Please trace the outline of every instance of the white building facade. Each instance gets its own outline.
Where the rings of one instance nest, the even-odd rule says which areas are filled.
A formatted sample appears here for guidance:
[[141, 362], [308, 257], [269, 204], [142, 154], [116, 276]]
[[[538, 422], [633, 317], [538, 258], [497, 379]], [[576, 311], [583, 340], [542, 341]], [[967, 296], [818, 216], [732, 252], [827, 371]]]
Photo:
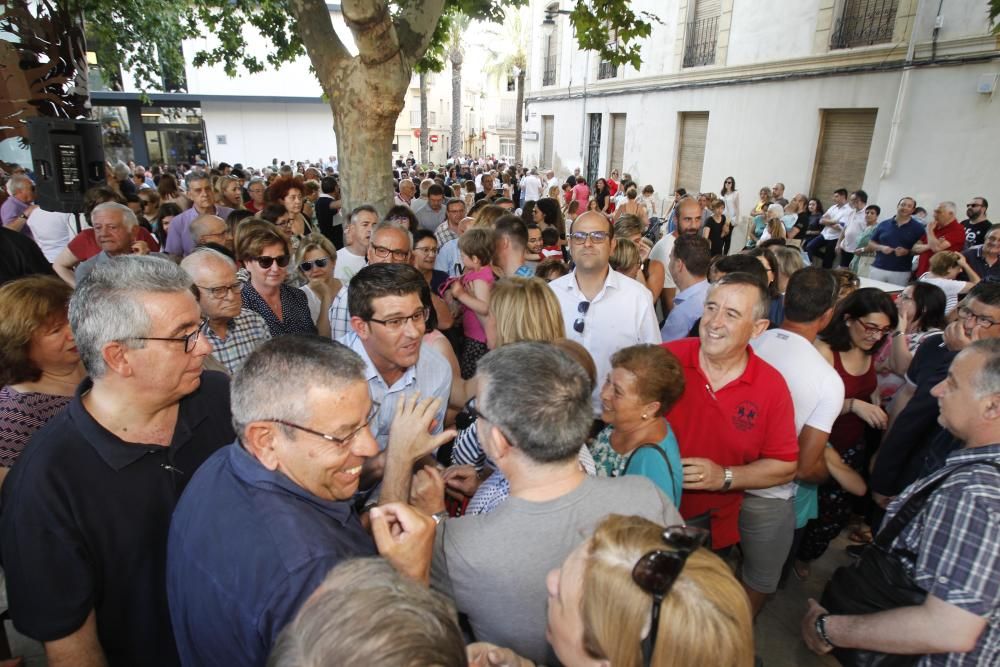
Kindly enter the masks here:
[[[597, 54], [578, 49], [567, 18], [552, 11], [566, 8], [550, 0], [533, 0], [530, 9], [534, 35], [531, 41], [524, 150], [526, 164], [554, 169], [561, 178], [580, 167], [590, 182], [617, 169], [642, 185], [651, 184], [661, 198], [680, 186], [691, 192], [718, 191], [726, 177], [733, 176], [742, 195], [744, 215], [756, 201], [759, 187], [782, 181], [788, 197], [799, 191], [827, 202], [835, 188], [866, 189], [872, 201], [892, 210], [899, 196], [913, 196], [930, 210], [936, 201], [995, 193], [1000, 140], [1000, 108], [993, 103], [1000, 65], [1000, 39], [990, 33], [985, 2], [906, 0], [634, 0], [633, 9], [652, 12], [663, 21], [642, 44], [642, 70], [601, 63]], [[548, 11], [556, 25], [552, 31], [540, 29]]]

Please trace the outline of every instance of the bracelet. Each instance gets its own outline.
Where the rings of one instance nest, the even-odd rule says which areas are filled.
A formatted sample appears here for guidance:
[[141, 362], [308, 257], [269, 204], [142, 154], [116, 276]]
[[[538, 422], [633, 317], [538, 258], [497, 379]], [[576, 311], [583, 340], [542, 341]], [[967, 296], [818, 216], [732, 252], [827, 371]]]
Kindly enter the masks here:
[[818, 616], [815, 621], [815, 628], [818, 636], [828, 645], [832, 647], [836, 647], [831, 640], [830, 640], [826, 631], [825, 624], [827, 617], [830, 615], [825, 613]]
[[733, 474], [731, 468], [727, 467], [723, 467], [724, 476], [724, 480], [723, 485], [720, 490], [722, 492], [728, 492], [733, 482]]

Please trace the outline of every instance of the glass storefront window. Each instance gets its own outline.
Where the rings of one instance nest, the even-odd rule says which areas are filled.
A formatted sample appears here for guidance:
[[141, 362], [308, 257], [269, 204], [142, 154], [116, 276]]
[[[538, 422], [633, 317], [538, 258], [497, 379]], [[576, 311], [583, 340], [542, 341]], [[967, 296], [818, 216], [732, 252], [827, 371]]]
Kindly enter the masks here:
[[103, 146], [106, 160], [112, 164], [120, 161], [127, 163], [134, 159], [134, 150], [130, 132], [127, 109], [123, 106], [94, 106], [94, 113], [101, 126]]

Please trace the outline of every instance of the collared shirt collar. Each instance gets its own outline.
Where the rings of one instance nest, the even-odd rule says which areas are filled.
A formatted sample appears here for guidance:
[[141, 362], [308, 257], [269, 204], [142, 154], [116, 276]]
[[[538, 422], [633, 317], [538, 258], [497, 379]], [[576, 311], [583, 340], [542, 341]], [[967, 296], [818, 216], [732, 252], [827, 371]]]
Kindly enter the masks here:
[[284, 474], [276, 470], [269, 470], [237, 441], [229, 446], [227, 451], [235, 475], [249, 485], [260, 488], [277, 487], [306, 502], [342, 524], [347, 524], [355, 513], [350, 500], [336, 501], [320, 498], [299, 486]]
[[[749, 344], [745, 347], [748, 355], [747, 364], [742, 374], [730, 383], [730, 385], [737, 382], [745, 384], [753, 384], [756, 380], [761, 361]], [[706, 382], [706, 386], [710, 386], [707, 377], [702, 369], [700, 365], [700, 351], [701, 345], [700, 340], [689, 347], [689, 357], [686, 359], [679, 359], [681, 363], [697, 370], [698, 372]], [[726, 388], [722, 386], [716, 393]]]
[[[597, 302], [603, 297], [609, 288], [618, 289], [621, 283], [621, 276], [608, 265], [608, 271], [602, 288], [594, 298], [589, 300], [592, 302]], [[566, 291], [572, 292], [578, 295], [582, 300], [586, 300], [582, 292], [579, 287], [576, 277], [576, 269], [570, 275], [570, 279], [566, 281], [565, 285]]]
[[[119, 471], [143, 457], [151, 450], [157, 451], [165, 449], [160, 445], [125, 442], [109, 431], [90, 415], [82, 403], [82, 396], [93, 388], [93, 380], [89, 376], [80, 383], [73, 399], [67, 407], [70, 417], [80, 430], [85, 440], [112, 469]], [[193, 432], [202, 421], [210, 416], [203, 402], [193, 401], [192, 397], [199, 391], [201, 387], [180, 400], [177, 420], [167, 453], [169, 457], [189, 441]]]
[[675, 297], [675, 302], [679, 299], [683, 301], [687, 299], [691, 296], [706, 292], [710, 285], [707, 278], [703, 278], [677, 293]]
[[946, 460], [946, 466], [957, 465], [979, 460], [995, 460], [1000, 458], [1000, 444], [992, 444], [978, 447], [967, 447], [956, 450], [949, 454]]
[[390, 387], [384, 380], [372, 361], [360, 337], [355, 333], [350, 333], [343, 342], [360, 356], [364, 362], [366, 367], [366, 380], [369, 382], [376, 379], [384, 385], [389, 392], [395, 389], [401, 389], [415, 382], [416, 382], [416, 369], [419, 362], [407, 368], [402, 377], [398, 380]]

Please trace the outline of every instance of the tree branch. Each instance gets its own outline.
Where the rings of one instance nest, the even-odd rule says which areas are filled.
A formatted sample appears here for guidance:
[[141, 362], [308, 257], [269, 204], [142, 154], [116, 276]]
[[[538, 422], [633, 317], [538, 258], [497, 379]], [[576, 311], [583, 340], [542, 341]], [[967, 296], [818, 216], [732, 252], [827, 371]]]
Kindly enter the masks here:
[[385, 0], [342, 0], [342, 13], [357, 45], [361, 62], [367, 67], [374, 68], [400, 55], [400, 45], [394, 25]]
[[444, 10], [445, 0], [409, 0], [402, 8], [395, 22], [401, 49], [406, 57], [412, 62], [418, 60], [423, 56], [431, 42], [433, 35]]
[[[324, 0], [290, 0], [289, 5], [296, 22], [298, 32], [322, 85], [331, 79], [333, 70], [344, 66], [352, 57], [337, 34], [329, 17], [329, 10]], [[325, 17], [325, 20], [317, 20], [317, 17]]]

